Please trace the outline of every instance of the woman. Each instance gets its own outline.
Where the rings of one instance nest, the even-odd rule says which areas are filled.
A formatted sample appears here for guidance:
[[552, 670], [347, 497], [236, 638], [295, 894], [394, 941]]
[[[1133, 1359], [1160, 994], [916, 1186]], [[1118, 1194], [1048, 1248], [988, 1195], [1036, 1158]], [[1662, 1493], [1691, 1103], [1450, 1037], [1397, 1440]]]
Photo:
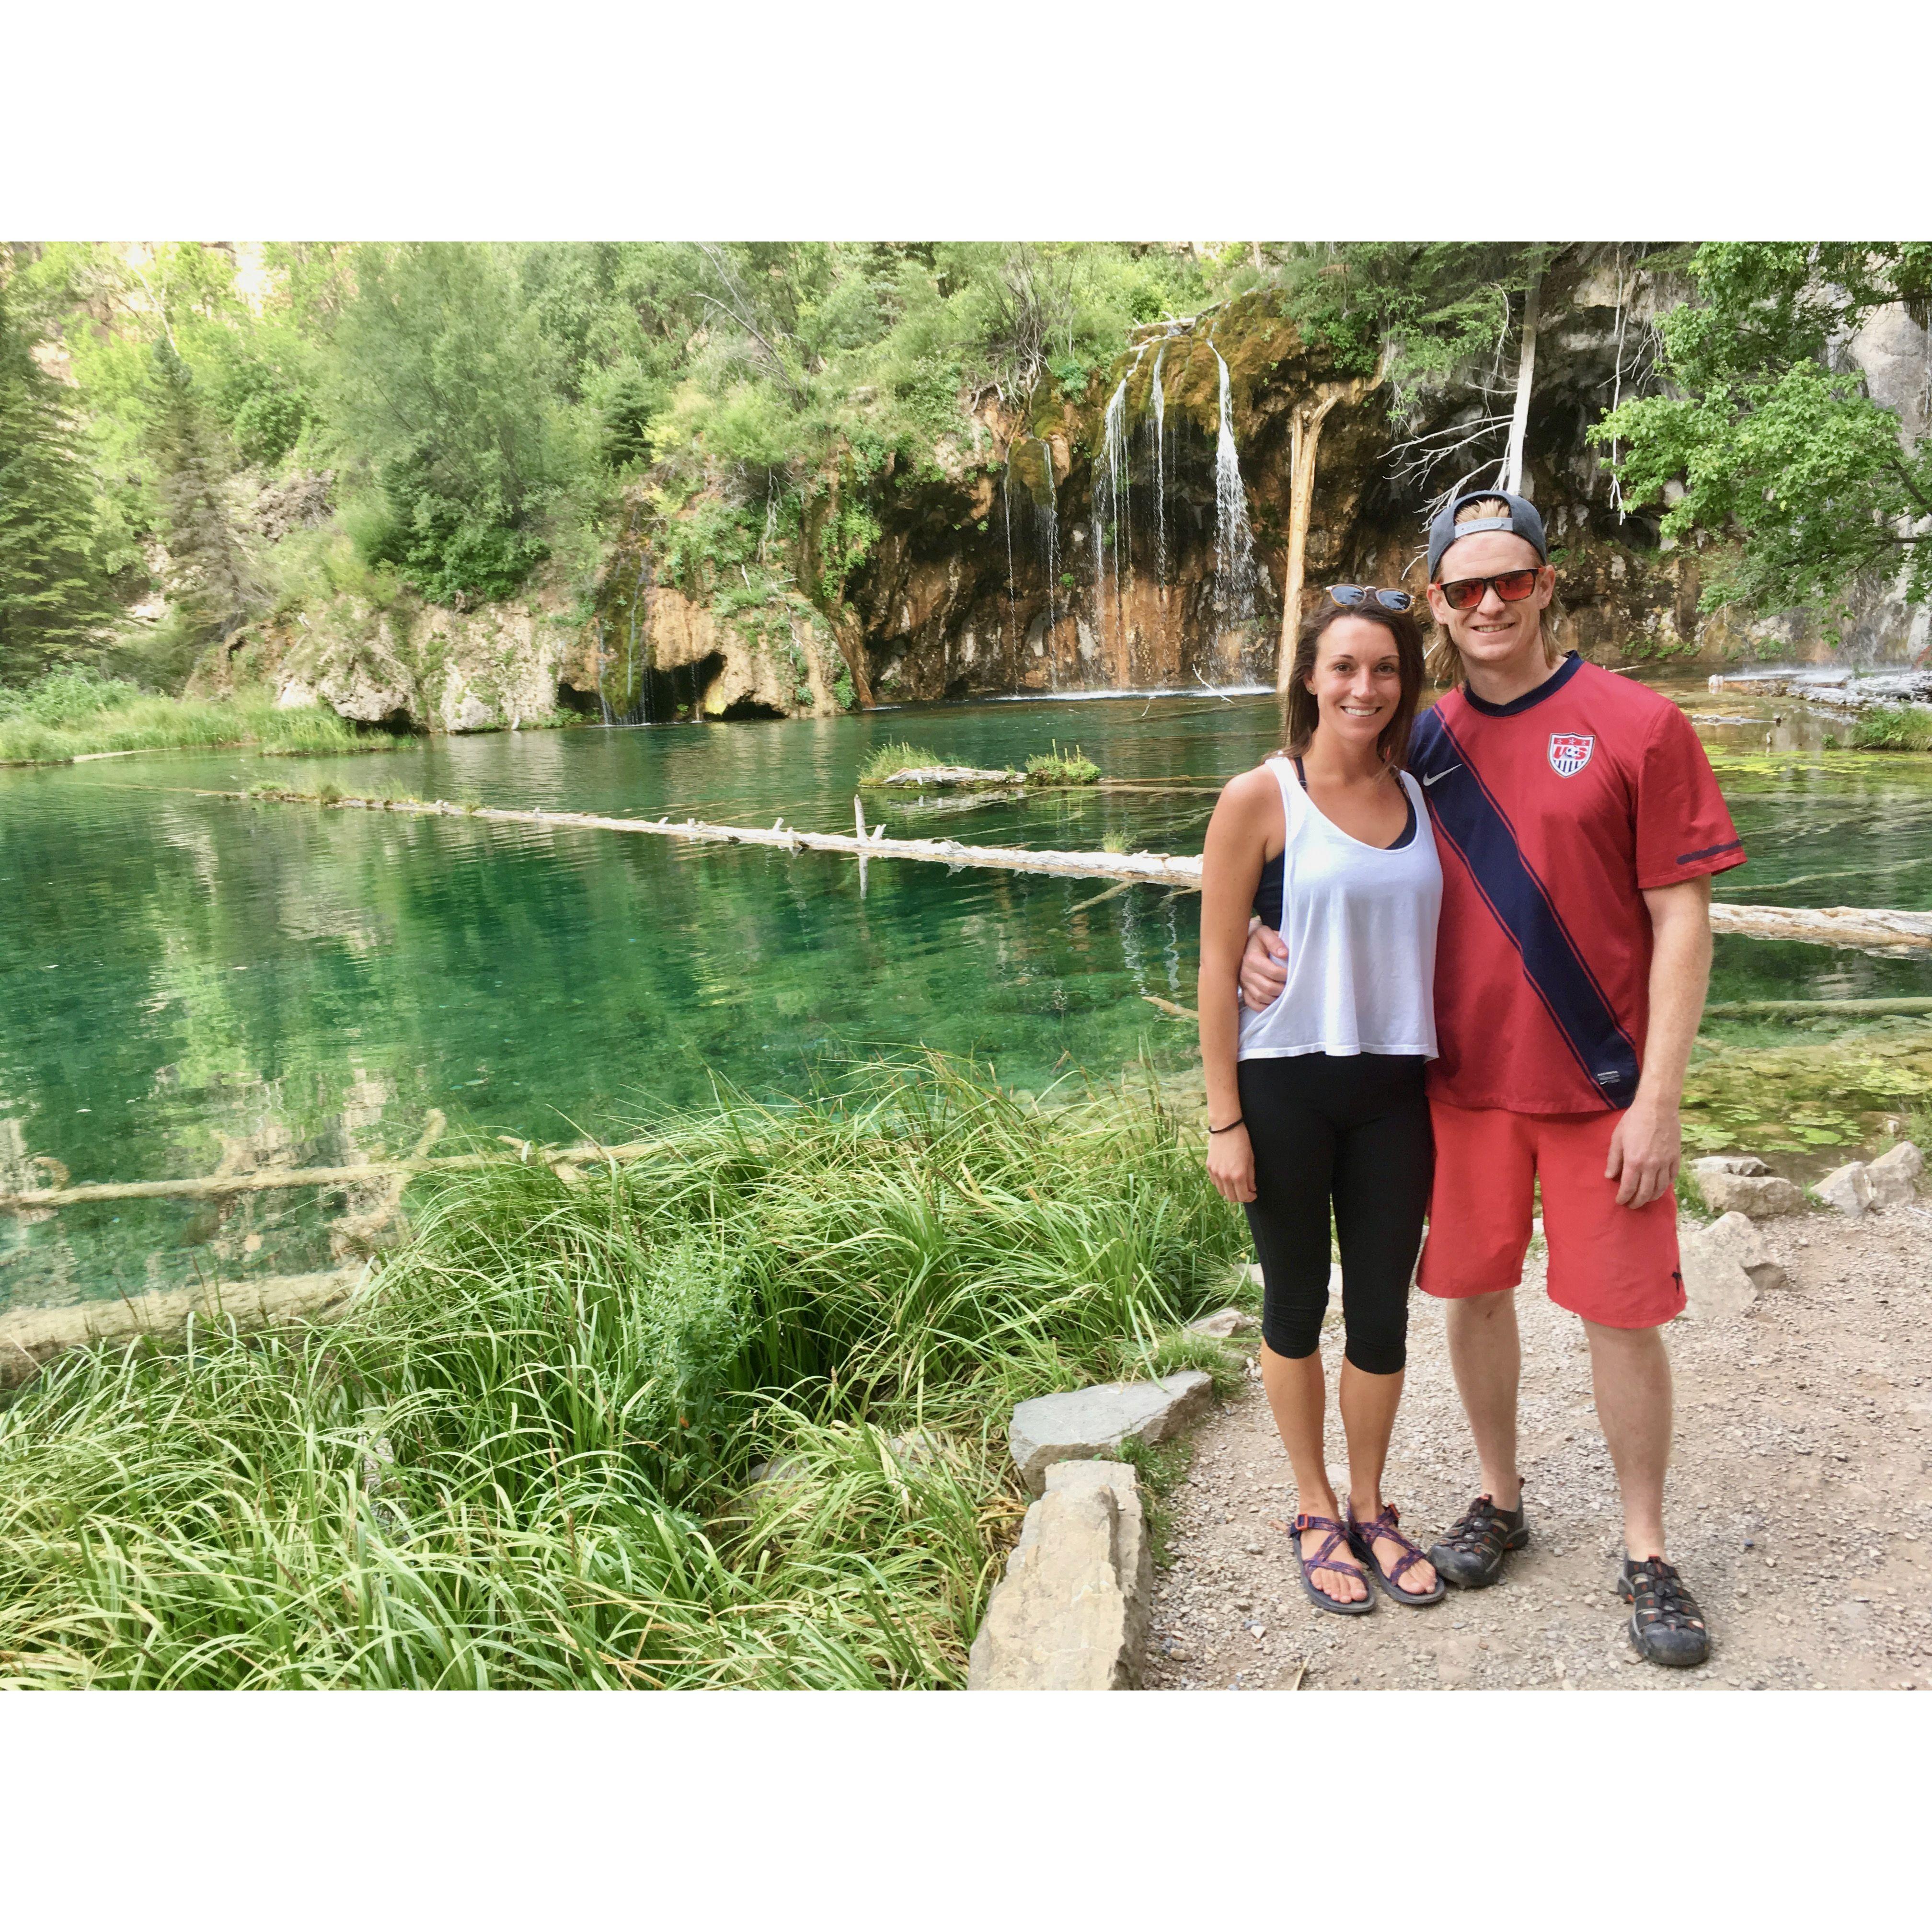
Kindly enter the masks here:
[[[1438, 1602], [1444, 1588], [1381, 1492], [1382, 1475], [1404, 1376], [1408, 1292], [1420, 1243], [1433, 1162], [1423, 1068], [1436, 1050], [1432, 994], [1441, 872], [1421, 789], [1401, 768], [1423, 678], [1424, 645], [1406, 592], [1340, 586], [1300, 632], [1288, 694], [1286, 749], [1224, 788], [1208, 830], [1202, 872], [1199, 1025], [1210, 1111], [1209, 1174], [1224, 1198], [1244, 1204], [1264, 1272], [1262, 1378], [1299, 1492], [1295, 1528], [1304, 1590], [1321, 1610], [1354, 1616], [1376, 1607], [1369, 1572], [1395, 1603]], [[1339, 1398], [1349, 1461], [1347, 1514], [1339, 1510], [1324, 1457], [1324, 1384], [1318, 1336], [1328, 1298], [1330, 1203], [1341, 1256], [1346, 1342]], [[1288, 948], [1287, 989], [1264, 1010], [1240, 1011], [1236, 983], [1251, 910], [1279, 929]]]

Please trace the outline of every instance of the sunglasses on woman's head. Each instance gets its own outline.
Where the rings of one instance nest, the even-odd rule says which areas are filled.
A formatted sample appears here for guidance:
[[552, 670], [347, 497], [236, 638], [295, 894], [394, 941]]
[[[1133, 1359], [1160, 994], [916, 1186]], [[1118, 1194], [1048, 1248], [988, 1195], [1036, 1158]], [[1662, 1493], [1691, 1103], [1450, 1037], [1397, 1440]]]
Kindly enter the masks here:
[[1444, 600], [1452, 609], [1460, 611], [1472, 610], [1480, 604], [1488, 589], [1493, 586], [1499, 598], [1506, 602], [1520, 602], [1534, 594], [1540, 568], [1533, 567], [1486, 577], [1445, 581], [1438, 586]]
[[1396, 613], [1409, 610], [1414, 601], [1410, 593], [1405, 591], [1352, 585], [1330, 586], [1326, 593], [1334, 603], [1350, 608], [1361, 608], [1372, 601], [1384, 609]]

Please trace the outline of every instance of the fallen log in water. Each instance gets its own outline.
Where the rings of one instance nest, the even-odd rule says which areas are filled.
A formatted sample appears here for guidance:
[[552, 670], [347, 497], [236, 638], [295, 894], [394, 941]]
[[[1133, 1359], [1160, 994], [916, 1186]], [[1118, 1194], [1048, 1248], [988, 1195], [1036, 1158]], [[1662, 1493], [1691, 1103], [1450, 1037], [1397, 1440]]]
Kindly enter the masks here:
[[1796, 940], [1890, 955], [1932, 950], [1932, 912], [1840, 907], [1826, 908], [1780, 908], [1717, 902], [1711, 908], [1714, 932], [1753, 938]]
[[951, 839], [890, 839], [876, 830], [862, 840], [855, 835], [808, 832], [785, 826], [781, 818], [770, 830], [712, 824], [693, 819], [645, 820], [586, 813], [457, 806], [444, 802], [346, 796], [328, 800], [299, 794], [217, 792], [196, 795], [246, 802], [313, 802], [334, 809], [355, 809], [661, 836], [692, 842], [834, 853], [867, 860], [898, 859], [945, 864], [951, 870], [962, 867], [1162, 884], [1190, 890], [1198, 889], [1200, 860], [1144, 852], [1131, 854], [968, 845]]
[[[584, 813], [458, 806], [440, 801], [343, 796], [332, 800], [303, 794], [218, 791], [196, 795], [247, 802], [313, 802], [329, 807], [660, 836], [693, 842], [832, 853], [872, 860], [902, 860], [968, 868], [1164, 885], [1184, 891], [1199, 890], [1201, 859], [1146, 852], [1127, 854], [964, 844], [954, 839], [888, 839], [878, 830], [866, 836], [808, 832], [785, 826], [781, 818], [769, 830], [664, 818], [652, 821]], [[1781, 908], [1719, 902], [1712, 907], [1712, 926], [1719, 934], [1798, 941], [1888, 954], [1932, 951], [1932, 912], [1855, 908]]]

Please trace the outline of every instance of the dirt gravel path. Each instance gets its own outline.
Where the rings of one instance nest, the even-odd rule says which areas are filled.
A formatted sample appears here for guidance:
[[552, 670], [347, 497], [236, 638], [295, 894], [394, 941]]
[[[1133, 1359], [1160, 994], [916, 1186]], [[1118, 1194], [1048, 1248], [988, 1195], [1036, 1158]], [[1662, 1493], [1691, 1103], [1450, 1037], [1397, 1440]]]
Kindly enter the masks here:
[[[1696, 1670], [1666, 1672], [1636, 1658], [1612, 1586], [1622, 1552], [1614, 1477], [1596, 1421], [1581, 1328], [1544, 1294], [1541, 1257], [1532, 1256], [1518, 1298], [1524, 1346], [1521, 1451], [1532, 1540], [1496, 1586], [1414, 1610], [1379, 1599], [1375, 1614], [1350, 1620], [1316, 1612], [1303, 1596], [1294, 1566], [1286, 1463], [1257, 1379], [1196, 1431], [1192, 1472], [1172, 1497], [1171, 1568], [1158, 1572], [1145, 1682], [1150, 1689], [1932, 1688], [1932, 1329], [1924, 1306], [1932, 1279], [1932, 1206], [1922, 1202], [1850, 1222], [1812, 1214], [1764, 1222], [1761, 1232], [1792, 1284], [1729, 1320], [1700, 1319], [1694, 1307], [1670, 1328], [1678, 1420], [1666, 1510], [1672, 1557], [1700, 1599], [1713, 1633], [1711, 1659]], [[1418, 1293], [1412, 1304], [1408, 1378], [1384, 1489], [1425, 1548], [1475, 1493], [1477, 1468], [1447, 1359], [1442, 1304]], [[1333, 1307], [1323, 1348], [1330, 1372], [1330, 1472], [1340, 1493], [1346, 1477], [1333, 1391], [1342, 1338]]]

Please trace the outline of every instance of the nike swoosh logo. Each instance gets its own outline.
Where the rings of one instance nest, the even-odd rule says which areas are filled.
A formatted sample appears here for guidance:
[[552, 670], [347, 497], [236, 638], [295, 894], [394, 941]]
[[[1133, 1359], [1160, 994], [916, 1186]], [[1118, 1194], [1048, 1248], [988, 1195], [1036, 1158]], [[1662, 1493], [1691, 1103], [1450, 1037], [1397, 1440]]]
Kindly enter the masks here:
[[1462, 769], [1459, 764], [1424, 777], [1421, 782], [1425, 789], [1432, 786], [1439, 780], [1448, 776], [1455, 770]]

